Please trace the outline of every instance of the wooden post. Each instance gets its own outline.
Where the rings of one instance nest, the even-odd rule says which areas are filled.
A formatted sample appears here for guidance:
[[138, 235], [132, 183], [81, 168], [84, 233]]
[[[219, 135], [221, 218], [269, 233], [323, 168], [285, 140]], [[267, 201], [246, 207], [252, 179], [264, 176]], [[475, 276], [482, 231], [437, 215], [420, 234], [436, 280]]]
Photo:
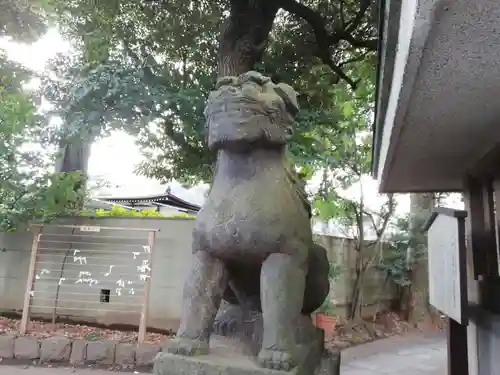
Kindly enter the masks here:
[[20, 334], [25, 336], [27, 329], [27, 325], [29, 321], [30, 315], [30, 311], [31, 293], [33, 286], [35, 278], [38, 247], [41, 235], [41, 227], [34, 226], [30, 229], [33, 231], [33, 238], [30, 261], [24, 299], [22, 317], [20, 327]]
[[498, 276], [498, 265], [496, 239], [496, 225], [494, 211], [494, 207], [493, 188], [491, 179], [487, 178], [481, 180], [477, 179], [469, 179], [465, 195], [465, 199], [469, 213], [469, 223], [472, 259], [473, 263], [474, 279], [478, 281], [480, 276]]
[[[486, 174], [477, 174], [466, 179], [464, 199], [468, 213], [468, 234], [467, 255], [469, 308], [476, 306], [479, 312], [483, 310], [485, 302], [482, 298], [485, 278], [498, 276], [497, 244], [492, 179]], [[477, 313], [469, 323], [467, 330], [469, 375], [477, 375], [481, 373], [480, 366], [480, 357], [484, 350], [484, 343], [479, 326], [481, 322]], [[496, 215], [498, 221], [498, 211]]]
[[497, 262], [500, 257], [500, 210], [500, 196], [500, 179], [496, 178], [493, 183], [493, 190], [494, 198], [495, 206], [494, 204], [495, 210], [495, 226], [496, 226], [495, 230], [497, 245], [496, 243], [497, 258]]
[[447, 330], [447, 343], [448, 375], [469, 375], [468, 351], [467, 340], [467, 326], [460, 324], [452, 319], [448, 319]]
[[149, 297], [151, 285], [152, 269], [152, 254], [155, 242], [156, 232], [154, 231], [149, 232], [148, 245], [150, 250], [148, 254], [149, 267], [151, 268], [148, 276], [145, 281], [143, 300], [139, 326], [138, 341], [139, 344], [143, 343], [145, 339], [146, 333], [148, 316], [149, 306]]

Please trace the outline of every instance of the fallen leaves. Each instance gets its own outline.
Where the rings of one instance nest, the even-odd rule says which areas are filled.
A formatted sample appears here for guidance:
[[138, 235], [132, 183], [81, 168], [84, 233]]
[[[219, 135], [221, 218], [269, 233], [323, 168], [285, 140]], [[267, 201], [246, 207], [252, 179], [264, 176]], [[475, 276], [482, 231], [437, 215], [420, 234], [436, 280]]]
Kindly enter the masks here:
[[[57, 323], [55, 326], [51, 323], [34, 320], [28, 324], [27, 335], [42, 338], [54, 337], [61, 336], [73, 339], [84, 339], [89, 341], [106, 340], [115, 340], [124, 343], [136, 343], [138, 336], [137, 331], [115, 330], [90, 326], [89, 325]], [[0, 335], [17, 335], [19, 332], [20, 320], [0, 317]], [[145, 340], [146, 343], [160, 344], [164, 343], [170, 335], [155, 333], [147, 333]]]
[[429, 331], [442, 330], [442, 324], [437, 323], [431, 326], [414, 328], [411, 324], [401, 319], [396, 313], [389, 312], [379, 314], [375, 317], [355, 323], [339, 319], [337, 320], [334, 332], [333, 337], [325, 343], [326, 349], [333, 350], [342, 349], [393, 336], [400, 335], [411, 332], [417, 329], [420, 331], [424, 330]]
[[[409, 323], [402, 320], [394, 313], [379, 314], [373, 319], [366, 319], [358, 323], [354, 323], [337, 318], [333, 337], [325, 343], [327, 349], [341, 349], [396, 335], [400, 335], [415, 330]], [[95, 327], [89, 325], [57, 323], [55, 327], [50, 323], [34, 320], [29, 323], [27, 335], [43, 338], [61, 336], [73, 339], [82, 339], [90, 341], [105, 340], [114, 340], [124, 343], [137, 343], [138, 331], [117, 330]], [[0, 335], [17, 335], [19, 332], [20, 320], [0, 317]], [[146, 333], [145, 342], [162, 345], [173, 334]], [[443, 326], [441, 321], [423, 328], [418, 326], [418, 330], [442, 330]]]

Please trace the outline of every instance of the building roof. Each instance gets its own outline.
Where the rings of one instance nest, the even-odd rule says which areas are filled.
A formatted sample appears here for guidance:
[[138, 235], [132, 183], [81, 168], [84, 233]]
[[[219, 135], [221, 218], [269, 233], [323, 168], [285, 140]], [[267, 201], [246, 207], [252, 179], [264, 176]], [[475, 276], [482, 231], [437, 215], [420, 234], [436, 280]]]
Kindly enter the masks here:
[[[394, 34], [396, 34], [396, 39], [399, 27], [399, 23], [401, 4], [399, 1], [384, 0], [379, 0], [379, 20], [378, 31], [379, 35], [378, 42], [376, 80], [374, 121], [372, 129], [373, 133], [372, 150], [372, 174], [377, 178], [379, 158], [380, 154], [380, 146], [382, 138], [382, 129], [390, 92], [390, 86], [394, 69], [395, 55], [395, 48], [387, 48], [387, 42], [394, 40]], [[391, 12], [389, 11], [390, 7], [394, 8], [392, 12], [393, 16], [390, 16]]]
[[498, 31], [499, 8], [497, 0], [457, 1], [435, 0], [422, 0], [406, 1], [386, 0], [381, 2], [380, 33], [376, 112], [374, 128], [372, 170], [380, 185], [380, 191], [386, 193], [455, 192], [464, 191], [466, 176], [477, 173], [479, 166], [484, 164], [483, 159], [499, 145], [500, 131], [497, 120], [500, 115], [498, 100], [500, 93], [500, 77], [497, 73], [500, 66], [500, 35]]
[[198, 212], [201, 207], [195, 204], [186, 201], [172, 194], [168, 190], [164, 194], [160, 194], [143, 196], [114, 197], [99, 197], [99, 200], [115, 203], [125, 204], [131, 206], [147, 203], [154, 204], [156, 203], [190, 211], [194, 212]]

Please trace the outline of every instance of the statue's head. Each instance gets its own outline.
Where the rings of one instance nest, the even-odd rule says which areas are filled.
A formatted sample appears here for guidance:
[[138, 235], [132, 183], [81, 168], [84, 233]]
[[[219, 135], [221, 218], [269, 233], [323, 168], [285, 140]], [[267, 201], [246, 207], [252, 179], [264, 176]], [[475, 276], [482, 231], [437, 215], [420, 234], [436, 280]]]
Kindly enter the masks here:
[[218, 80], [215, 91], [210, 94], [205, 110], [208, 146], [214, 150], [223, 149], [243, 150], [249, 147], [255, 148], [271, 148], [284, 147], [293, 134], [295, 122], [294, 117], [298, 112], [297, 93], [287, 84], [275, 84], [268, 78], [256, 72], [248, 72], [238, 77], [224, 77]]

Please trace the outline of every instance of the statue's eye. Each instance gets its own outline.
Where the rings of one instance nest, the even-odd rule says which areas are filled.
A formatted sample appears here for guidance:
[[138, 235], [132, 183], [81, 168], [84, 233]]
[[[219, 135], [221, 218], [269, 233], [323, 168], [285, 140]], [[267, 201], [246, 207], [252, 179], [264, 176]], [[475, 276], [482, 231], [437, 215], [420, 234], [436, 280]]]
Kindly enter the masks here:
[[286, 134], [291, 136], [292, 134], [293, 136], [293, 131], [292, 127], [287, 127], [286, 126], [285, 131]]

